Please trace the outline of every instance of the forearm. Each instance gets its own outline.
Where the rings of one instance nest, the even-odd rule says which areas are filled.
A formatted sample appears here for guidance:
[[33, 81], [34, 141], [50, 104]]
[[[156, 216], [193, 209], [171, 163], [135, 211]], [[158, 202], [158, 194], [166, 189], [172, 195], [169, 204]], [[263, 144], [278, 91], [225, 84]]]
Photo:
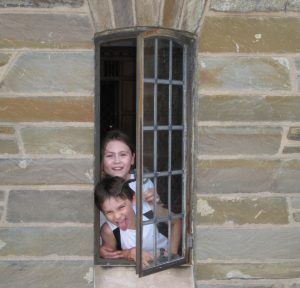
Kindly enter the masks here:
[[181, 231], [182, 227], [182, 223], [181, 219], [174, 219], [172, 223], [171, 243], [171, 253], [174, 254], [178, 254], [178, 251], [181, 240], [181, 235], [182, 235]]

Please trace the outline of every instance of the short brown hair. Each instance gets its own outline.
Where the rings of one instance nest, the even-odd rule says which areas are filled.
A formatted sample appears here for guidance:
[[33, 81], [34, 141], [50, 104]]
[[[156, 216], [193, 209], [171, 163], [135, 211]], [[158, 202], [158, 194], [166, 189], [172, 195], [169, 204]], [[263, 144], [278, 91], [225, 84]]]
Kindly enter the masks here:
[[113, 177], [107, 176], [104, 178], [96, 185], [94, 195], [95, 199], [95, 203], [98, 209], [102, 211], [102, 206], [104, 202], [105, 201], [110, 198], [116, 198], [127, 199], [131, 201], [133, 200], [133, 197], [135, 193], [128, 185], [132, 180], [127, 181], [120, 177], [116, 176]]

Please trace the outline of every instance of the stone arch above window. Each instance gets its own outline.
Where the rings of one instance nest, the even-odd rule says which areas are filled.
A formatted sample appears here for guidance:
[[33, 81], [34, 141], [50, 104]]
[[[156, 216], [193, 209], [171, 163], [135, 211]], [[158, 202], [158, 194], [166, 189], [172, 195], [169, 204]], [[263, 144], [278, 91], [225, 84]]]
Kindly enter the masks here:
[[207, 0], [156, 0], [158, 1], [148, 0], [89, 0], [89, 5], [95, 26], [96, 32], [115, 29], [142, 26], [147, 26], [174, 29], [195, 33], [198, 29], [204, 7]]

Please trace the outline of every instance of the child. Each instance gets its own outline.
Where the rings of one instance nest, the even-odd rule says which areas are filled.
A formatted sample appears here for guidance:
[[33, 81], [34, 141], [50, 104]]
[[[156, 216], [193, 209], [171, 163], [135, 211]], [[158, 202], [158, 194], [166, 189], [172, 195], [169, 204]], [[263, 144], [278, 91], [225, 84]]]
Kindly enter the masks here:
[[[110, 225], [106, 223], [102, 225], [100, 234], [105, 245], [111, 248], [112, 251], [119, 251], [120, 255], [120, 258], [123, 258], [136, 261], [136, 228], [134, 203], [135, 201], [135, 193], [129, 186], [127, 181], [120, 177], [116, 176], [117, 177], [106, 177], [95, 187], [95, 203], [105, 216], [116, 228], [112, 230]], [[168, 247], [168, 241], [166, 237], [159, 233], [155, 225], [150, 224], [143, 226], [143, 241], [142, 262], [144, 267], [149, 266], [155, 254], [153, 251], [153, 239], [154, 235], [157, 235], [156, 240], [158, 252], [162, 248], [164, 252]], [[143, 220], [148, 220], [145, 210], [143, 206]]]
[[[134, 164], [135, 156], [134, 148], [128, 136], [119, 130], [114, 130], [107, 133], [102, 142], [101, 151], [101, 164], [102, 178], [106, 176], [119, 176], [126, 180], [134, 179], [136, 177], [131, 172]], [[149, 211], [153, 205], [153, 201], [159, 202], [159, 198], [154, 190], [154, 186], [151, 180], [143, 182], [143, 196], [142, 207], [145, 212]], [[113, 249], [104, 244], [100, 248], [100, 256], [103, 258], [122, 258], [122, 253]], [[172, 236], [174, 233], [174, 239], [177, 239], [177, 244], [173, 247], [178, 246], [173, 250], [177, 252], [180, 241], [181, 223], [179, 218], [172, 224]], [[130, 188], [135, 192], [136, 190], [136, 181], [129, 183]], [[106, 221], [112, 230], [116, 228], [110, 221]], [[161, 207], [163, 206], [157, 204], [156, 206], [161, 210], [167, 210]], [[135, 210], [135, 201], [132, 206]]]

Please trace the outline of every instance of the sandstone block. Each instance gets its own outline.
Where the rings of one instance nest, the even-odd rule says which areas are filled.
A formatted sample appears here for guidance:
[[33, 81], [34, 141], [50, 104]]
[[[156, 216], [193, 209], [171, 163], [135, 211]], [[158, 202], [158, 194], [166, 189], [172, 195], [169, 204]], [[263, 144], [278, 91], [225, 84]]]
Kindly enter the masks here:
[[14, 257], [23, 256], [51, 256], [55, 255], [60, 256], [69, 256], [73, 255], [82, 256], [93, 256], [93, 231], [92, 227], [47, 227], [49, 228], [41, 227], [19, 227], [17, 228], [0, 228], [0, 235], [1, 243], [0, 256], [16, 256]]
[[293, 217], [296, 222], [300, 222], [300, 212], [295, 212], [294, 214], [293, 212]]
[[1, 72], [2, 72], [5, 66], [8, 62], [11, 56], [11, 54], [5, 53], [0, 53], [0, 75], [1, 77]]
[[283, 154], [296, 153], [300, 153], [300, 146], [292, 147], [294, 146], [286, 146], [288, 147], [284, 147], [283, 152]]
[[183, 11], [182, 29], [193, 33], [198, 28], [203, 11], [205, 2], [204, 0], [190, 0], [185, 3], [185, 8]]
[[297, 160], [202, 160], [197, 163], [195, 174], [197, 175], [195, 189], [197, 189], [199, 193], [219, 193], [223, 194], [230, 193], [257, 193], [261, 192], [290, 193], [300, 193], [299, 179], [300, 175], [300, 162]]
[[74, 93], [80, 96], [83, 95], [93, 95], [94, 83], [94, 66], [93, 53], [85, 52], [62, 53], [34, 52], [30, 53], [24, 53], [18, 58], [0, 85], [0, 93], [25, 93], [30, 95], [34, 94], [49, 93]]
[[287, 136], [288, 140], [293, 140], [300, 141], [300, 127], [293, 127], [289, 128], [289, 131]]
[[22, 190], [20, 191], [14, 190], [9, 192], [6, 221], [14, 223], [40, 222], [44, 223], [48, 222], [57, 223], [65, 222], [88, 223], [93, 223], [93, 214], [94, 200], [92, 191], [76, 191], [64, 190], [54, 191]]
[[4, 198], [5, 192], [0, 190], [0, 201], [4, 201]]
[[127, 1], [119, 0], [111, 0], [112, 3], [114, 16], [115, 22], [116, 27], [120, 28], [123, 27], [129, 27], [133, 26], [134, 23], [133, 18], [133, 9], [132, 5], [133, 5], [131, 0]]
[[29, 154], [61, 154], [65, 155], [88, 154], [93, 154], [93, 129], [86, 127], [28, 127], [21, 129], [21, 135], [23, 140], [25, 152]]
[[259, 1], [253, 0], [244, 1], [236, 0], [223, 1], [221, 0], [213, 0], [211, 3], [210, 8], [211, 10], [223, 12], [249, 12], [258, 11], [263, 12], [263, 11], [267, 12], [274, 11], [284, 11], [285, 9], [286, 4], [287, 0], [257, 0]]
[[246, 264], [242, 263], [238, 264], [232, 264], [224, 263], [220, 264], [212, 263], [206, 263], [204, 264], [198, 264], [196, 267], [196, 280], [209, 280], [213, 279], [218, 280], [248, 279], [280, 279], [299, 278], [300, 271], [299, 270], [299, 263], [253, 263]]
[[70, 7], [75, 8], [83, 6], [84, 0], [33, 0], [2, 0], [0, 4], [0, 7], [6, 8], [7, 7], [13, 7], [40, 8], [45, 8], [64, 7]]
[[244, 283], [242, 284], [220, 284], [202, 284], [196, 283], [196, 288], [285, 288], [281, 283], [271, 284], [250, 284], [248, 285]]
[[284, 227], [280, 228], [250, 229], [243, 228], [239, 229], [235, 228], [202, 228], [198, 227], [196, 233], [196, 252], [195, 250], [196, 259], [201, 260], [213, 259], [220, 260], [243, 259], [244, 261], [253, 260], [265, 261], [265, 259], [272, 260], [270, 259], [278, 260], [285, 259], [298, 260], [300, 256], [300, 247], [299, 245], [300, 229], [295, 227], [290, 228]]
[[4, 261], [0, 263], [0, 282], [1, 287], [12, 288], [22, 288], [27, 287], [34, 288], [47, 287], [52, 288], [56, 287], [73, 288], [90, 288], [94, 287], [93, 282], [93, 265], [92, 261]]
[[1, 112], [0, 117], [0, 121], [17, 122], [32, 122], [53, 121], [64, 122], [68, 121], [75, 122], [93, 122], [93, 97], [39, 97], [33, 98], [21, 97], [19, 98], [0, 98], [0, 106]]
[[265, 127], [267, 128], [247, 127], [199, 127], [197, 135], [197, 149], [199, 154], [218, 155], [226, 155], [249, 154], [277, 154], [281, 141], [281, 128]]
[[183, 7], [184, 1], [182, 0], [175, 0], [177, 1], [171, 0], [165, 0], [164, 3], [162, 18], [162, 26], [166, 28], [177, 28], [179, 23], [180, 17]]
[[60, 49], [71, 48], [92, 48], [93, 31], [88, 15], [64, 14], [37, 14], [13, 14], [7, 13], [9, 14], [1, 14], [0, 21], [0, 32], [1, 36], [0, 43], [0, 48], [56, 48]]
[[14, 128], [9, 126], [0, 126], [0, 136], [1, 134], [4, 135], [10, 135], [14, 134]]
[[107, 30], [114, 28], [113, 26], [111, 17], [112, 17], [110, 10], [109, 5], [107, 0], [89, 0], [90, 9], [92, 14], [95, 21], [96, 31], [99, 32]]
[[74, 184], [91, 184], [93, 181], [93, 159], [0, 159], [0, 183], [3, 185], [44, 185]]
[[0, 154], [16, 154], [20, 151], [19, 150], [17, 143], [16, 144], [15, 140], [4, 139], [0, 139]]
[[160, 2], [158, 1], [146, 0], [142, 0], [144, 1], [136, 1], [136, 9], [137, 25], [140, 26], [158, 26], [159, 22]]
[[294, 97], [266, 96], [267, 97], [259, 96], [217, 96], [204, 96], [199, 98], [198, 106], [199, 114], [199, 121], [300, 121], [300, 115], [299, 111], [300, 103], [300, 97]]
[[[286, 10], [287, 8], [287, 11], [292, 11], [299, 12], [300, 10], [300, 2], [297, 0], [288, 0], [287, 6]], [[300, 287], [300, 284], [299, 285]]]
[[[240, 17], [235, 16], [219, 17], [206, 17], [203, 27], [201, 30], [199, 42], [199, 51], [203, 52], [220, 53], [224, 52], [263, 53], [299, 53], [300, 49], [299, 43], [300, 41], [300, 32], [298, 28], [300, 25], [300, 19], [296, 17], [249, 17], [251, 16], [245, 17], [244, 15]], [[249, 1], [244, 1], [245, 3]]]
[[211, 224], [224, 224], [228, 223], [241, 225], [246, 224], [288, 224], [288, 211], [287, 202], [284, 197], [276, 197], [254, 198], [242, 197], [230, 198], [202, 197], [197, 199], [196, 225]]
[[292, 196], [291, 201], [292, 208], [296, 209], [300, 209], [300, 197], [293, 197]]
[[289, 63], [287, 59], [283, 57], [279, 58], [261, 57], [257, 58], [243, 57], [212, 58], [206, 57], [200, 57], [198, 62], [200, 67], [199, 80], [199, 91], [214, 90], [225, 90], [223, 89], [245, 91], [262, 90], [271, 91], [278, 90], [290, 90], [291, 86], [289, 72]]

